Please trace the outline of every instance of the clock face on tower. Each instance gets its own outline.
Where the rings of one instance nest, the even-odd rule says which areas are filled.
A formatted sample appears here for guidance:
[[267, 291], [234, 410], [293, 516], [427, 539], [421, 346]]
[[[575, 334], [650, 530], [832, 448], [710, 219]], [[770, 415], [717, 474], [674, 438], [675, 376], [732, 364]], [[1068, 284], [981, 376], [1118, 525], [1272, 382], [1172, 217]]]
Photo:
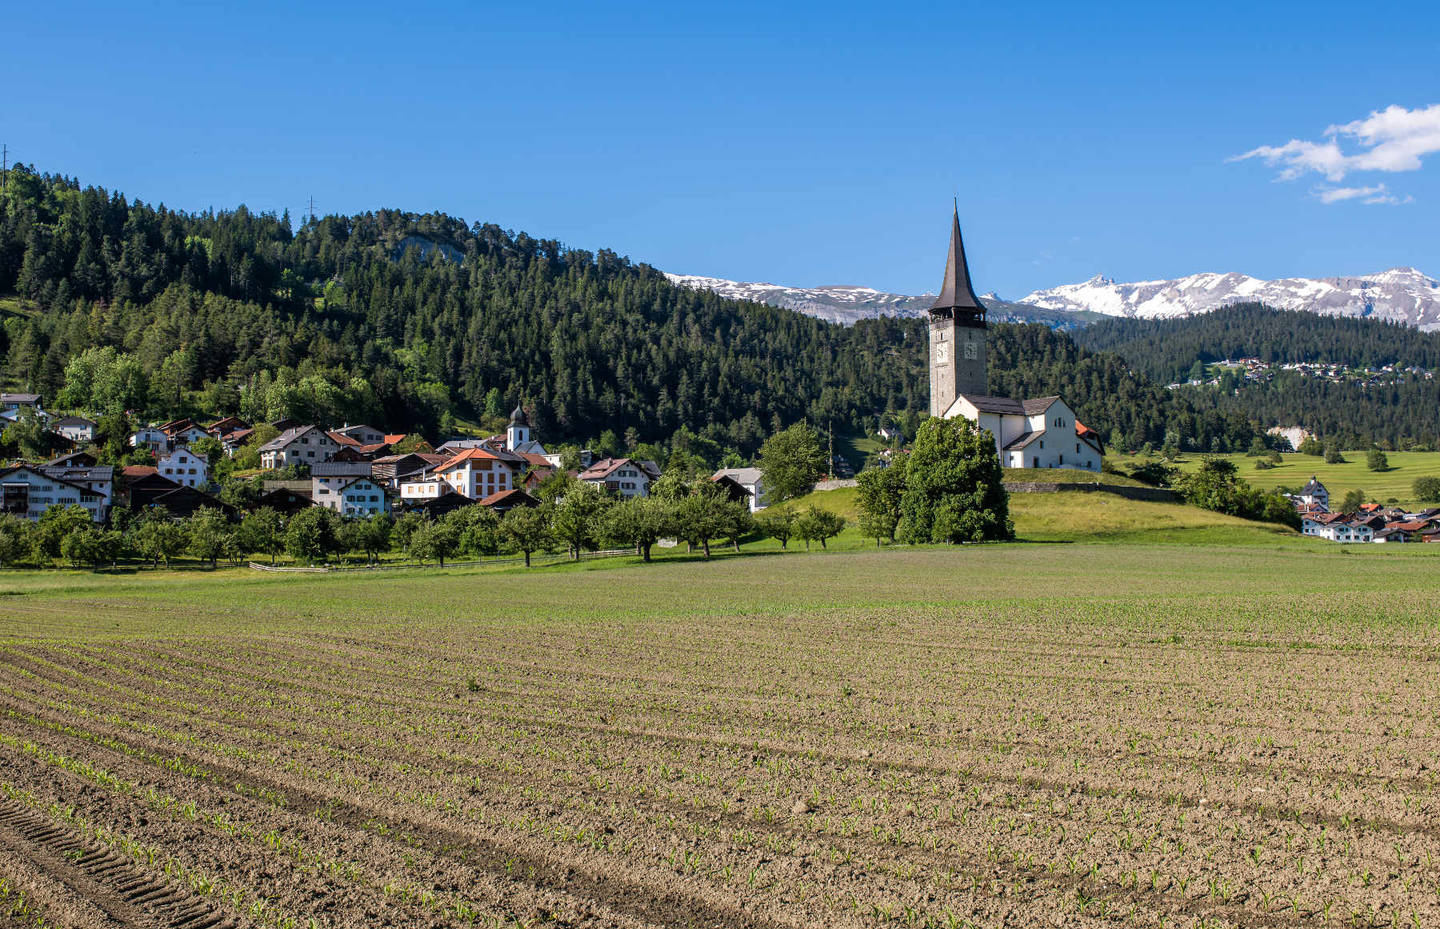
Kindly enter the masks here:
[[940, 342], [936, 344], [935, 360], [937, 364], [943, 364], [948, 363], [949, 347], [949, 343], [945, 342]]

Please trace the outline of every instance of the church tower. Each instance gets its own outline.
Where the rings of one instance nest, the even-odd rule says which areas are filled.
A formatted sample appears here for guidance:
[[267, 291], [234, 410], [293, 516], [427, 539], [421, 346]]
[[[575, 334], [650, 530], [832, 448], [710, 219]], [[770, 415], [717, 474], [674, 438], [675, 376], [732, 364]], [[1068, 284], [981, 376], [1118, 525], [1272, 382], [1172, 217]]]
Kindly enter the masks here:
[[944, 416], [959, 394], [987, 395], [986, 328], [986, 309], [973, 292], [962, 242], [957, 205], [953, 221], [944, 279], [938, 298], [929, 310], [930, 415], [938, 417]]
[[507, 429], [505, 446], [507, 450], [514, 451], [518, 448], [528, 445], [530, 440], [530, 432], [528, 419], [522, 407], [518, 405], [511, 415]]

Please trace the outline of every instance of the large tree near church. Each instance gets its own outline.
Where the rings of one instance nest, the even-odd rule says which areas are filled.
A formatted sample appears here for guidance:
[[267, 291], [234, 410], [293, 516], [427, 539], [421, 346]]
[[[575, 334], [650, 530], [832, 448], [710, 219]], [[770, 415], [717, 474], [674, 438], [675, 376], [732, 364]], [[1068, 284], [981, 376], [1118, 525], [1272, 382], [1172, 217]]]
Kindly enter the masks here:
[[931, 418], [919, 428], [908, 462], [905, 489], [901, 499], [898, 538], [911, 543], [951, 543], [1010, 540], [1015, 536], [1008, 512], [1008, 499], [993, 436], [962, 416], [953, 419]]

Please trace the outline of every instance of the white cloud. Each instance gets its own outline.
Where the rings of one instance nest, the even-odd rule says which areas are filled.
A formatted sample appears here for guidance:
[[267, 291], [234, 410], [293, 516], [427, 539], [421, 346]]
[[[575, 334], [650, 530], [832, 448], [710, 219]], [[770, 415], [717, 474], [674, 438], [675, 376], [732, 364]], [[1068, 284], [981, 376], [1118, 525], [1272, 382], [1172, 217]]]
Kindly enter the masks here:
[[1402, 198], [1389, 190], [1386, 184], [1382, 183], [1377, 185], [1358, 187], [1327, 187], [1322, 185], [1312, 189], [1311, 193], [1323, 203], [1328, 204], [1359, 199], [1363, 204], [1398, 204], [1411, 202], [1413, 198], [1408, 195]]
[[[1396, 105], [1372, 113], [1364, 119], [1328, 127], [1321, 142], [1293, 139], [1281, 145], [1261, 146], [1229, 159], [1234, 162], [1259, 157], [1269, 165], [1281, 167], [1278, 180], [1292, 180], [1312, 171], [1332, 182], [1339, 182], [1352, 172], [1376, 171], [1401, 172], [1420, 170], [1424, 156], [1440, 151], [1440, 103], [1412, 110]], [[1326, 203], [1367, 196], [1353, 191], [1367, 190], [1361, 188], [1328, 188], [1320, 197]], [[1372, 190], [1368, 195], [1383, 198], [1364, 202], [1404, 202], [1385, 192]], [[1353, 150], [1347, 153], [1342, 147], [1343, 142]], [[1325, 194], [1345, 193], [1326, 199]]]

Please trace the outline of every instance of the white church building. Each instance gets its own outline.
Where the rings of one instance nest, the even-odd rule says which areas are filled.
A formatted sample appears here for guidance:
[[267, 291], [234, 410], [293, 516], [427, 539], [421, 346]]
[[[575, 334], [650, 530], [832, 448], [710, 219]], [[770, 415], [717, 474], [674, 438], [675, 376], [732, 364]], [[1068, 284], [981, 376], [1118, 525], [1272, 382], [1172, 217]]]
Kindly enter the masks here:
[[1098, 436], [1078, 421], [1072, 409], [1058, 396], [1020, 400], [987, 395], [986, 309], [972, 289], [956, 210], [954, 215], [946, 270], [940, 293], [929, 312], [930, 415], [946, 418], [963, 416], [992, 433], [1001, 465], [1010, 468], [1070, 468], [1100, 472], [1104, 448]]

